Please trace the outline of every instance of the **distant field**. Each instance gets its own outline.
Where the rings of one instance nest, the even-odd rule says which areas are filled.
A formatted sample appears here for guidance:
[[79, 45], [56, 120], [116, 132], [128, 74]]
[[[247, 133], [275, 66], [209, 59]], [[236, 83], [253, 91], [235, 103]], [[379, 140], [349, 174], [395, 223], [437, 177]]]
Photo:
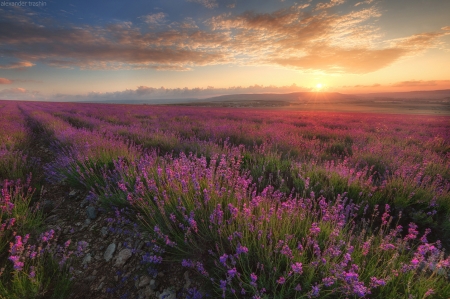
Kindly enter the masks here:
[[205, 102], [197, 102], [178, 104], [182, 106], [220, 107], [229, 107], [240, 108], [244, 107], [253, 108], [264, 108], [300, 111], [323, 111], [380, 113], [409, 114], [442, 115], [450, 115], [450, 102], [432, 100], [428, 101], [424, 100], [419, 101], [407, 100], [351, 100], [343, 102], [338, 100], [336, 101], [316, 101], [294, 102], [279, 100], [267, 100], [263, 101], [259, 100], [245, 100], [241, 101], [227, 101]]

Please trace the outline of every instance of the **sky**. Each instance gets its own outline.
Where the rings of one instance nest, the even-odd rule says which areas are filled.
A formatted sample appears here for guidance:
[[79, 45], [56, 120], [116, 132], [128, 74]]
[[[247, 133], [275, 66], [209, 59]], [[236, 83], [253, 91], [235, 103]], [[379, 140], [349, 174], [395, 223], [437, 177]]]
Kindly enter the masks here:
[[284, 93], [300, 91], [360, 93], [450, 89], [450, 1], [438, 0], [311, 0], [300, 1], [280, 0], [152, 0], [125, 1], [112, 0], [80, 1], [0, 1], [0, 99], [17, 100], [74, 101], [198, 98], [237, 93]]

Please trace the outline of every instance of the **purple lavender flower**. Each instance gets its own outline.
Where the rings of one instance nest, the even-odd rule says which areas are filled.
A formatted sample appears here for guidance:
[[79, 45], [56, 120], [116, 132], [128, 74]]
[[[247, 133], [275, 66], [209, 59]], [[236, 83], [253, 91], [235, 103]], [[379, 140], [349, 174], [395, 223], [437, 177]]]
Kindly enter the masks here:
[[228, 258], [228, 255], [227, 254], [223, 254], [219, 259], [220, 263], [221, 263], [225, 266], [226, 266], [226, 262]]
[[336, 280], [334, 277], [326, 277], [322, 279], [322, 281], [324, 285], [324, 286], [328, 287], [334, 284]]
[[379, 286], [384, 286], [386, 283], [386, 281], [382, 279], [379, 279], [375, 277], [371, 277], [371, 281], [370, 286], [371, 288], [375, 288]]
[[303, 272], [302, 264], [303, 263], [297, 262], [291, 265], [291, 267], [293, 272], [297, 274], [302, 274]]
[[277, 281], [278, 284], [283, 284], [287, 281], [286, 280], [282, 275]]
[[317, 225], [318, 224], [314, 222], [311, 227], [310, 230], [311, 235], [313, 235], [314, 236], [319, 234], [321, 230], [320, 229]]
[[234, 268], [227, 271], [227, 272], [231, 279], [232, 278], [237, 274], [237, 271], [235, 267]]
[[315, 285], [317, 286], [313, 286], [311, 291], [310, 294], [311, 297], [318, 297], [320, 292], [320, 290], [319, 286]]
[[241, 246], [241, 244], [238, 244], [236, 251], [237, 256], [238, 255], [242, 253], [248, 253], [248, 248], [244, 246]]
[[183, 267], [187, 267], [192, 268], [194, 266], [194, 262], [188, 259], [183, 259], [182, 261], [182, 265]]

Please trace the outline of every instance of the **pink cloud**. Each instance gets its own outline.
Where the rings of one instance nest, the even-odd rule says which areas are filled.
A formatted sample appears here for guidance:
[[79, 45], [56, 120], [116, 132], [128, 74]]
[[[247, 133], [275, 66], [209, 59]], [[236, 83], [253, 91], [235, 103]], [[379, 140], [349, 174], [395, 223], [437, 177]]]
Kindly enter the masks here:
[[14, 88], [4, 89], [0, 91], [0, 95], [10, 95], [19, 94], [23, 94], [28, 92], [25, 88], [17, 87], [19, 88]]
[[35, 64], [31, 62], [27, 61], [20, 61], [18, 62], [14, 62], [6, 64], [0, 65], [0, 69], [25, 69], [34, 66]]
[[0, 78], [0, 84], [11, 84], [12, 82], [12, 81], [6, 78]]

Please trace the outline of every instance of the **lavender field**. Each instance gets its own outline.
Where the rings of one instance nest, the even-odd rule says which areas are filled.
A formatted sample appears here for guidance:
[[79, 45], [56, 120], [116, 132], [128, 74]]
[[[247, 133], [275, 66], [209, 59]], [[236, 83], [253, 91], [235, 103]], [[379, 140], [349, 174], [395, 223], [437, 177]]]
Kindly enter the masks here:
[[[72, 267], [80, 263], [90, 246], [82, 240], [74, 240], [47, 225], [43, 190], [62, 190], [68, 197], [73, 190], [86, 197], [92, 207], [115, 216], [110, 217], [111, 233], [118, 222], [135, 230], [142, 240], [149, 240], [143, 249], [130, 247], [131, 252], [146, 250], [141, 262], [150, 278], [156, 278], [163, 269], [177, 266], [189, 271], [195, 278], [197, 285], [174, 290], [175, 298], [450, 298], [450, 117], [443, 116], [262, 110], [191, 107], [0, 101], [0, 177], [2, 192], [0, 196], [1, 219], [0, 242], [0, 298], [71, 298], [74, 282]], [[121, 299], [120, 291], [104, 295]], [[86, 298], [101, 298], [87, 293]]]

